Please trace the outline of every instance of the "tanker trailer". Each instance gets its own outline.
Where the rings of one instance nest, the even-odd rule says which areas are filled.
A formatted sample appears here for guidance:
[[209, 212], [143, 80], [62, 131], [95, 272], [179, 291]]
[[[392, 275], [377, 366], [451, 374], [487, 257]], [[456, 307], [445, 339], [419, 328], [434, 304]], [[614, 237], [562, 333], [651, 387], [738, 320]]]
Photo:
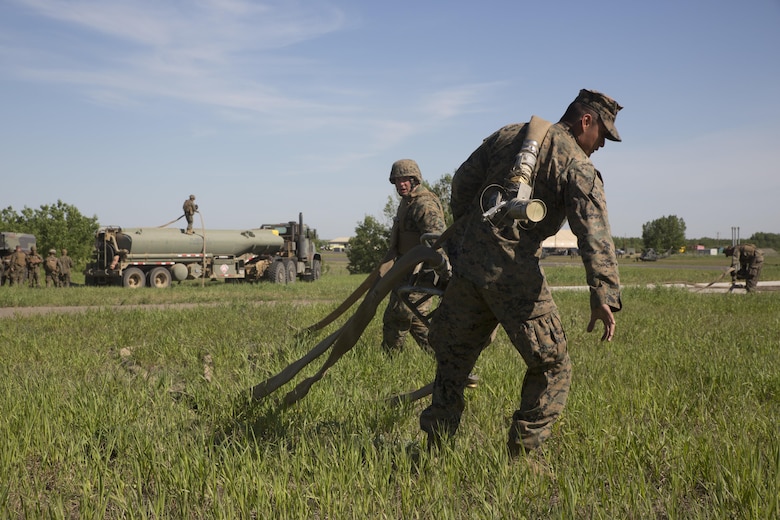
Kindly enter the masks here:
[[285, 240], [275, 230], [261, 229], [239, 230], [208, 230], [187, 235], [182, 229], [168, 228], [136, 228], [104, 227], [96, 233], [93, 256], [85, 271], [85, 285], [120, 285], [133, 288], [149, 285], [158, 288], [170, 287], [171, 282], [204, 278], [213, 279], [257, 281], [268, 274], [266, 268], [274, 262], [260, 263], [260, 259], [274, 258], [284, 247]]

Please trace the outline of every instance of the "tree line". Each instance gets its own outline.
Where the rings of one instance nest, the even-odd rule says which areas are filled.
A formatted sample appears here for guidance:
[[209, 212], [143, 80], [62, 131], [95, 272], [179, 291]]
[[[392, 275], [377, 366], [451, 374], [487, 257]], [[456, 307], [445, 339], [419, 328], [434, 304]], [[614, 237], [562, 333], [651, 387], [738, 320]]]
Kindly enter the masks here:
[[59, 200], [53, 205], [43, 205], [36, 209], [25, 207], [19, 212], [10, 207], [0, 210], [0, 232], [12, 232], [35, 235], [36, 239], [37, 249], [44, 254], [50, 249], [56, 249], [58, 253], [64, 248], [77, 263], [81, 263], [91, 256], [95, 233], [99, 229], [98, 216], [88, 217], [84, 216], [76, 207]]

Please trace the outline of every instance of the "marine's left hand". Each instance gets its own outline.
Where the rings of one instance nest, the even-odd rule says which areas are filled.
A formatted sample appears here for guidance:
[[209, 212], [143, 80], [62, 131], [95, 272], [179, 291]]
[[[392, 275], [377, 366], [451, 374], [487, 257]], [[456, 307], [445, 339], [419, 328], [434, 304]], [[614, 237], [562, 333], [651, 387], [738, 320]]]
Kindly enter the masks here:
[[604, 325], [604, 332], [601, 338], [602, 341], [611, 341], [614, 335], [616, 323], [615, 319], [610, 307], [606, 304], [604, 304], [599, 307], [592, 309], [590, 321], [587, 327], [587, 332], [593, 332], [597, 320], [598, 321], [602, 321]]

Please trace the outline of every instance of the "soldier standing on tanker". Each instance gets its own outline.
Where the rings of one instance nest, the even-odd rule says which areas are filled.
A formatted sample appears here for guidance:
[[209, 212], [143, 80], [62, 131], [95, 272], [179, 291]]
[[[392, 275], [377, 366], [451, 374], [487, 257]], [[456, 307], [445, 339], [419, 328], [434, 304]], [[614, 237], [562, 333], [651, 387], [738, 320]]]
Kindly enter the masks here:
[[198, 211], [198, 205], [194, 203], [195, 199], [196, 199], [195, 195], [190, 195], [189, 198], [184, 201], [183, 206], [184, 215], [187, 221], [187, 225], [186, 234], [193, 234], [193, 217], [194, 213]]
[[68, 255], [67, 249], [62, 249], [61, 252], [62, 253], [59, 259], [59, 273], [58, 271], [59, 279], [59, 286], [64, 287], [71, 287], [71, 271], [73, 267], [73, 260]]
[[[396, 259], [421, 243], [421, 236], [427, 233], [440, 234], [446, 227], [443, 210], [439, 198], [422, 184], [422, 177], [418, 164], [412, 159], [401, 159], [392, 164], [389, 180], [401, 198], [392, 229], [389, 249], [381, 263]], [[391, 293], [383, 318], [383, 350], [390, 354], [403, 349], [406, 334], [410, 331], [417, 344], [426, 351], [430, 351], [428, 340], [428, 327], [406, 306], [394, 289]], [[430, 300], [417, 304], [421, 297], [410, 293], [409, 298], [423, 314], [427, 314], [431, 305]], [[418, 272], [411, 276], [428, 278], [417, 282], [432, 285], [437, 275], [431, 270]], [[408, 279], [402, 281], [395, 289], [410, 283]]]
[[744, 279], [747, 292], [752, 293], [756, 291], [758, 279], [759, 279], [763, 264], [763, 254], [752, 244], [738, 244], [740, 245], [726, 247], [723, 252], [727, 256], [731, 256], [731, 269], [732, 285], [739, 279]]
[[[454, 272], [432, 323], [429, 338], [436, 356], [437, 370], [430, 406], [421, 413], [420, 426], [428, 435], [429, 448], [456, 434], [465, 406], [463, 395], [468, 376], [483, 349], [490, 344], [498, 324], [502, 326], [527, 365], [518, 409], [514, 412], [508, 436], [508, 447], [511, 457], [533, 452], [548, 438], [566, 403], [572, 372], [565, 333], [539, 261], [542, 240], [555, 234], [566, 219], [576, 235], [590, 290], [591, 317], [586, 330], [592, 331], [597, 321], [603, 322], [602, 340], [612, 340], [616, 326], [613, 313], [621, 309], [618, 268], [608, 218], [602, 178], [589, 159], [591, 154], [604, 145], [605, 139], [621, 141], [613, 122], [621, 106], [607, 95], [582, 89], [557, 124], [553, 124], [537, 143], [524, 142], [531, 124], [514, 124], [501, 128], [482, 143], [455, 173], [452, 184], [451, 207], [458, 224], [448, 250]], [[499, 185], [504, 190], [509, 203], [522, 202], [522, 198], [544, 202], [546, 209], [542, 215], [538, 204], [524, 207], [533, 217], [487, 211], [483, 199], [488, 187]], [[518, 177], [516, 169], [528, 150], [534, 150], [535, 175], [525, 180]]]
[[28, 277], [29, 287], [32, 288], [40, 288], [39, 266], [43, 261], [42, 257], [37, 253], [36, 246], [32, 244], [31, 251], [27, 258]]

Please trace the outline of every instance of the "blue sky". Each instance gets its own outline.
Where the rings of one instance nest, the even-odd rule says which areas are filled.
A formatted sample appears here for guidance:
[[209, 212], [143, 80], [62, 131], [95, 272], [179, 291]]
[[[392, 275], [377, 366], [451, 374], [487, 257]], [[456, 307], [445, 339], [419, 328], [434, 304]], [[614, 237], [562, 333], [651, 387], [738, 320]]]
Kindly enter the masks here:
[[604, 178], [614, 236], [640, 236], [643, 223], [672, 214], [687, 222], [687, 237], [731, 237], [731, 227], [739, 227], [743, 239], [758, 231], [780, 233], [780, 168], [774, 152], [780, 143], [780, 0], [625, 2], [418, 1], [84, 0], [4, 0], [0, 5], [0, 171], [3, 179], [0, 207], [35, 208], [61, 200], [106, 225], [159, 226], [181, 215], [182, 200], [195, 193], [208, 229], [240, 229], [303, 217], [326, 238], [351, 235], [365, 215], [379, 216], [393, 189], [387, 179], [392, 161], [413, 157], [429, 181], [454, 171], [489, 134], [507, 123], [527, 121], [532, 114], [556, 122], [581, 87], [604, 91], [624, 106], [616, 121], [623, 143], [609, 143], [591, 157]]

